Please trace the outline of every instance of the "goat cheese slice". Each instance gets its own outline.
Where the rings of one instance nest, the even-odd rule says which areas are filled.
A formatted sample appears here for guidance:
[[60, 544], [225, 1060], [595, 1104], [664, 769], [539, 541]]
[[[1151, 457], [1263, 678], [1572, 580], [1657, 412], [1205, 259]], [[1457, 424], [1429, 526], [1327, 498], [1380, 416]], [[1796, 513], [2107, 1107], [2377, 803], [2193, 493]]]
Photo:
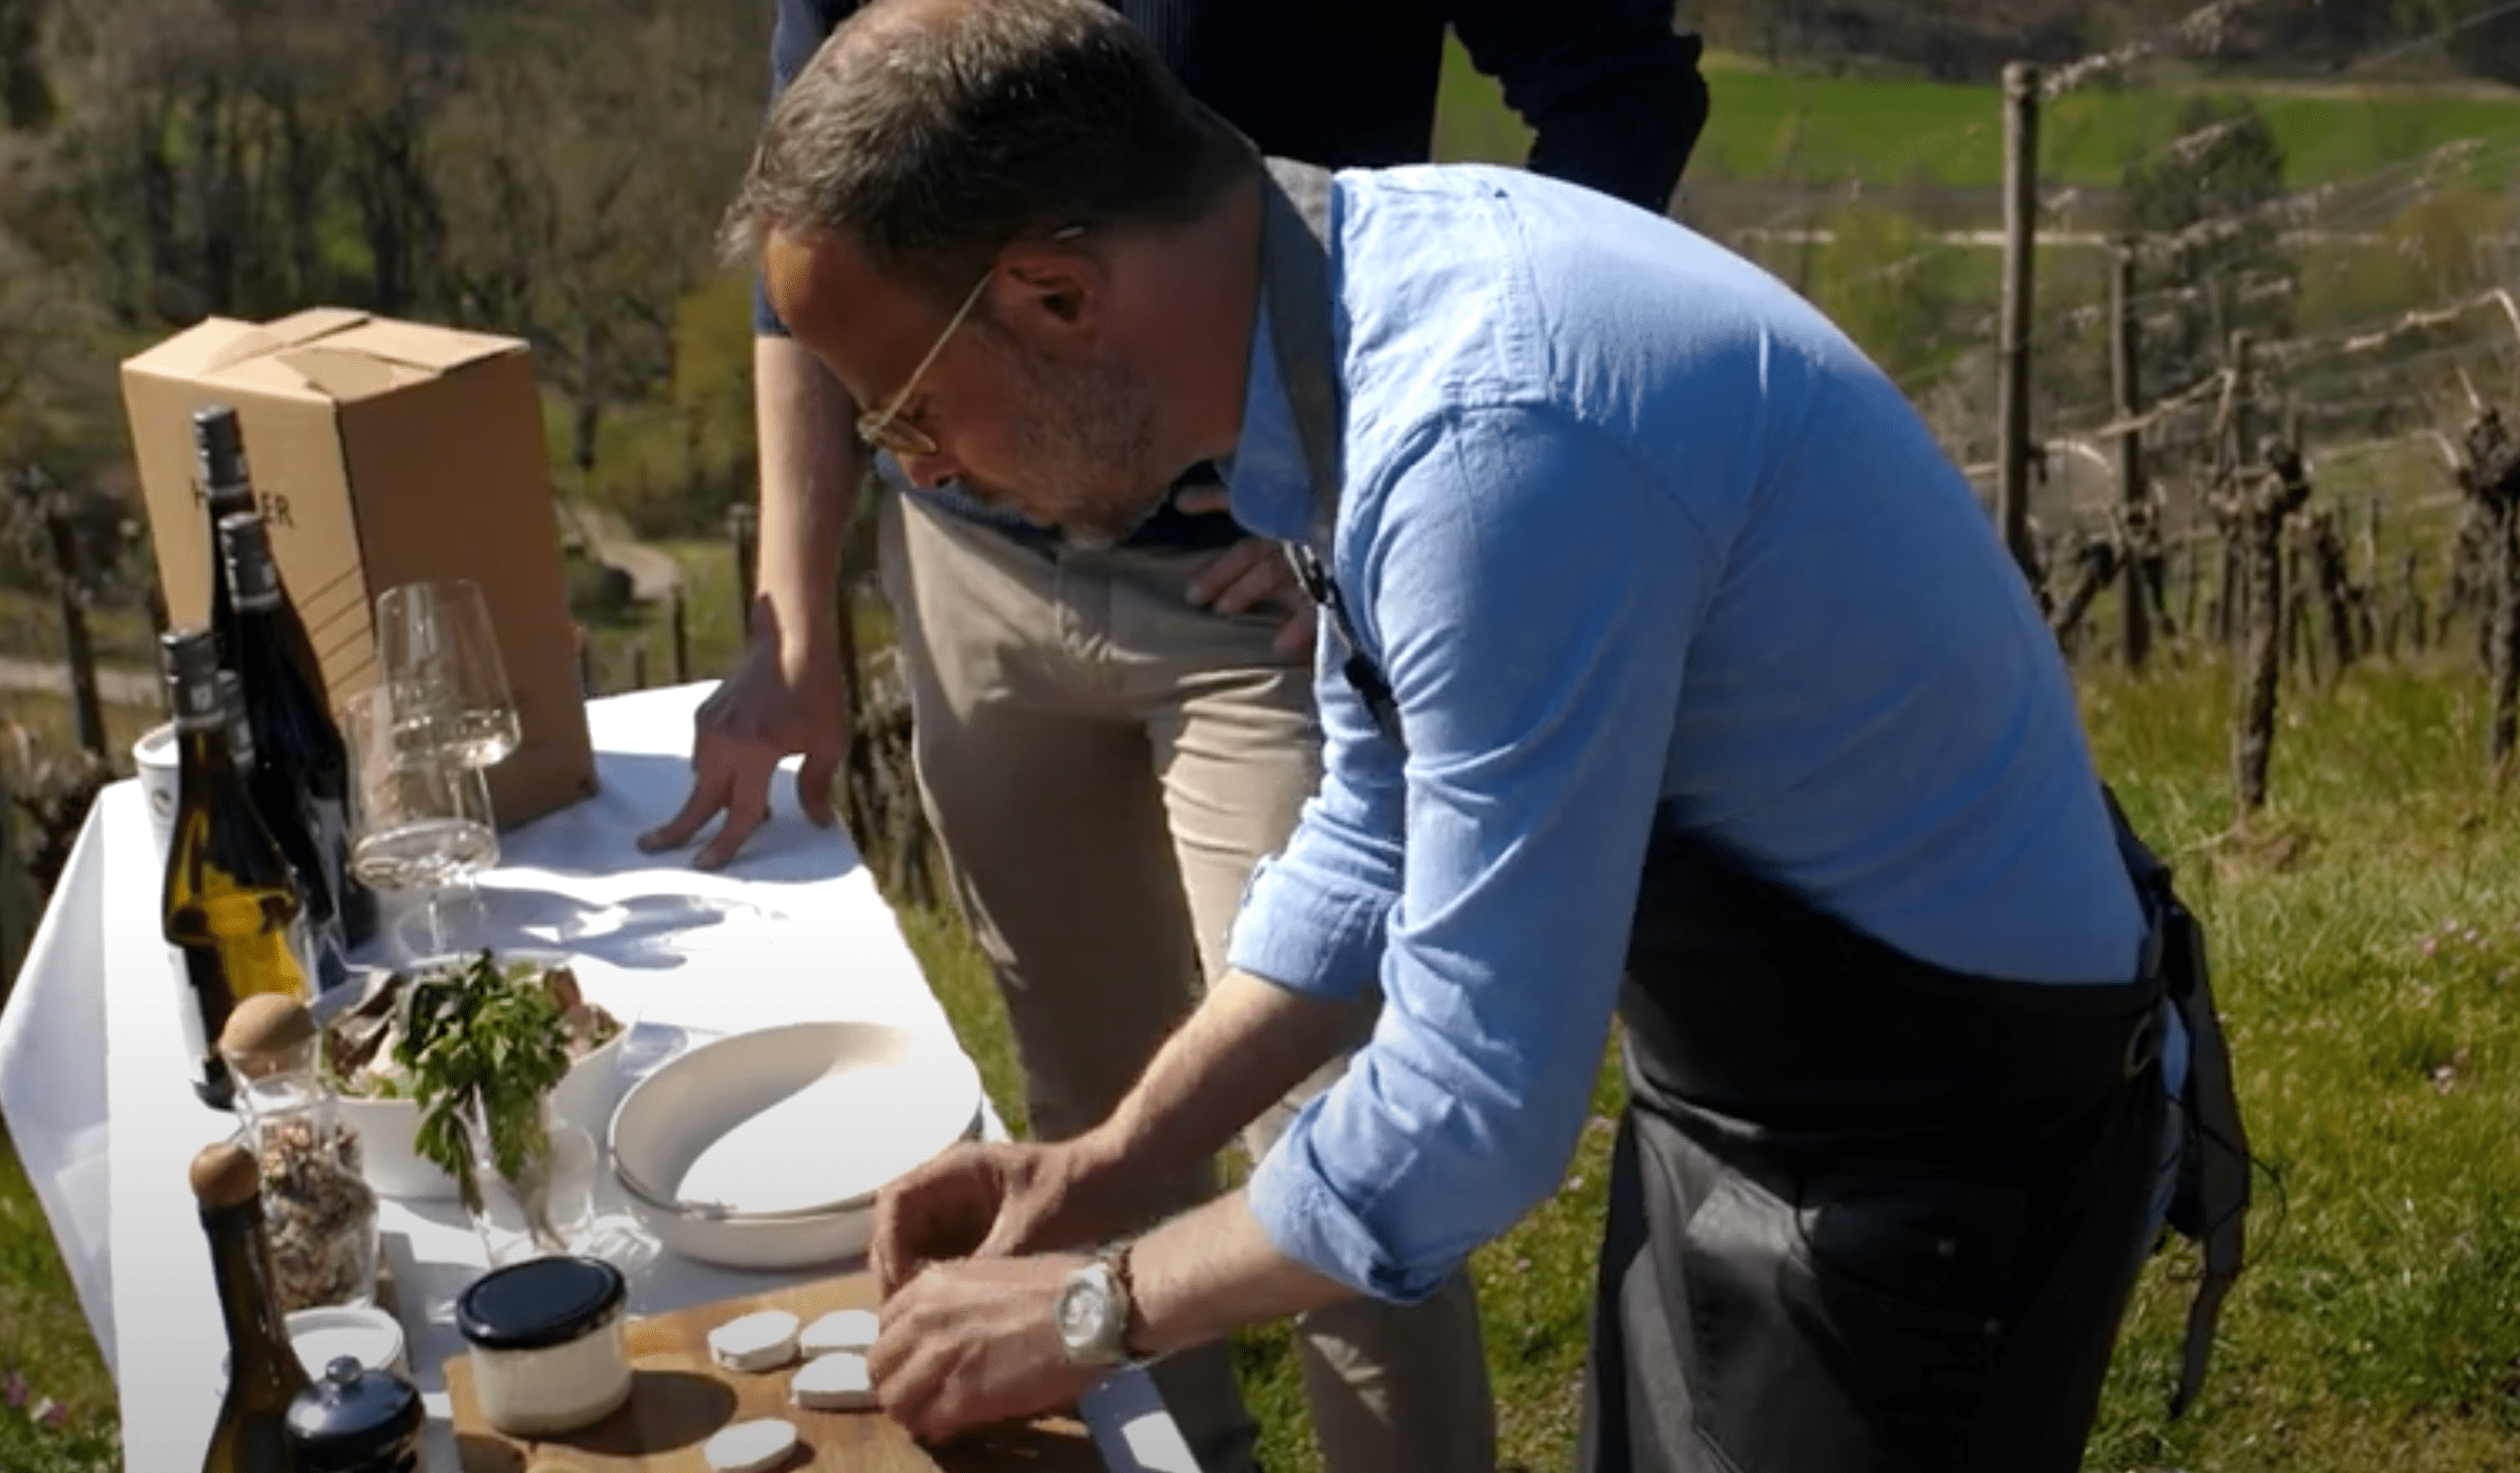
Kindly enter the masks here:
[[864, 1352], [871, 1348], [878, 1336], [879, 1323], [874, 1311], [863, 1309], [846, 1309], [825, 1314], [805, 1327], [801, 1339], [801, 1352], [809, 1358], [840, 1352]]
[[791, 1399], [801, 1407], [823, 1410], [866, 1410], [875, 1405], [865, 1358], [856, 1353], [841, 1352], [816, 1357], [797, 1372], [791, 1383]]
[[708, 1336], [711, 1356], [721, 1367], [740, 1372], [759, 1372], [784, 1365], [796, 1355], [800, 1321], [794, 1313], [778, 1310], [765, 1310], [742, 1316], [719, 1326]]
[[783, 1419], [765, 1418], [731, 1424], [710, 1438], [703, 1453], [709, 1468], [719, 1473], [762, 1473], [786, 1460], [800, 1440], [795, 1427]]

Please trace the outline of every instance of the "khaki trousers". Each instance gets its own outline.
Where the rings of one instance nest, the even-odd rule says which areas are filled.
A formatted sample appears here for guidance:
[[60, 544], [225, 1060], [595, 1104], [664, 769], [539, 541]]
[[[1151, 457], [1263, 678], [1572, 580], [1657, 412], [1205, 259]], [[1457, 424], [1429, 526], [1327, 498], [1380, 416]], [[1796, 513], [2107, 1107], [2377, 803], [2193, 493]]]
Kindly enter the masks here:
[[[882, 509], [882, 573], [912, 693], [918, 780], [965, 917], [995, 972], [1022, 1056], [1033, 1137], [1066, 1139], [1103, 1121], [1222, 967], [1227, 934], [1252, 867], [1283, 846], [1320, 774], [1310, 658], [1270, 650], [1280, 615], [1225, 616], [1189, 603], [1183, 590], [1210, 553], [1036, 550], [894, 494]], [[1327, 1469], [1334, 1473], [1485, 1473], [1494, 1467], [1494, 1416], [1472, 1287], [1460, 1274], [1427, 1302], [1404, 1308], [1360, 1298], [1301, 1318], [1295, 1340]], [[1168, 1359], [1155, 1373], [1205, 1473], [1249, 1469], [1256, 1432], [1236, 1390], [1230, 1347], [1220, 1343]], [[1338, 1076], [1336, 1063], [1244, 1133], [1257, 1160], [1307, 1099]], [[1216, 1193], [1212, 1169], [1167, 1193], [1174, 1213]]]

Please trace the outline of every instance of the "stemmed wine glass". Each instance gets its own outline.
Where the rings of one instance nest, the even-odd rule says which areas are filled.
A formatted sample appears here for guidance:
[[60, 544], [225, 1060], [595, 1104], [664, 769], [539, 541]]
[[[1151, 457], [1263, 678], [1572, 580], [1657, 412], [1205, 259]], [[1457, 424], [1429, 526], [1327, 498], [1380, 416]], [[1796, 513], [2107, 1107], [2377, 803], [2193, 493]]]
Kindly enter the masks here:
[[477, 584], [462, 578], [405, 583], [386, 590], [377, 599], [377, 638], [381, 682], [394, 693], [397, 742], [406, 748], [428, 748], [479, 769], [505, 760], [521, 742], [521, 726], [484, 598]]
[[395, 687], [384, 683], [350, 698], [343, 708], [343, 733], [352, 768], [351, 871], [374, 891], [426, 891], [425, 907], [431, 955], [447, 954], [440, 900], [443, 890], [498, 864], [500, 849], [485, 773], [454, 747], [428, 744], [426, 719], [406, 717]]

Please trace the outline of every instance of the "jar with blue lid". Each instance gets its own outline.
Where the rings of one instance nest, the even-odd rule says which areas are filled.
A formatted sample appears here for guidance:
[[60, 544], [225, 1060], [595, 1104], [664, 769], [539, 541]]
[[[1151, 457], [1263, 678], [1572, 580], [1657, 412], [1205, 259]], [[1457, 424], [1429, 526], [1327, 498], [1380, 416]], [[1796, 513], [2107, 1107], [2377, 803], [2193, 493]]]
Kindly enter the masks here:
[[626, 1281], [613, 1265], [584, 1256], [558, 1255], [528, 1260], [493, 1270], [471, 1284], [458, 1298], [456, 1320], [467, 1346], [476, 1398], [485, 1419], [499, 1431], [518, 1436], [549, 1436], [586, 1427], [619, 1409], [629, 1398], [633, 1382], [626, 1337]]

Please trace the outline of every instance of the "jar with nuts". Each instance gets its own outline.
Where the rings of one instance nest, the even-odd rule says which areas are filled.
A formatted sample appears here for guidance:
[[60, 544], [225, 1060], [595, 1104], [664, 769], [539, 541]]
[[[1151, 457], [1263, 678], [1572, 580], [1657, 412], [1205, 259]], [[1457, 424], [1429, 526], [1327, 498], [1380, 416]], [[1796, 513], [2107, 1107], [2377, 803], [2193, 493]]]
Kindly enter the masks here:
[[378, 1201], [362, 1172], [358, 1136], [339, 1115], [319, 1066], [320, 1033], [305, 1003], [280, 995], [256, 995], [237, 1005], [218, 1043], [236, 1085], [236, 1099], [260, 1168], [273, 1290], [283, 1314], [326, 1305], [368, 1305], [375, 1297], [378, 1257]]

